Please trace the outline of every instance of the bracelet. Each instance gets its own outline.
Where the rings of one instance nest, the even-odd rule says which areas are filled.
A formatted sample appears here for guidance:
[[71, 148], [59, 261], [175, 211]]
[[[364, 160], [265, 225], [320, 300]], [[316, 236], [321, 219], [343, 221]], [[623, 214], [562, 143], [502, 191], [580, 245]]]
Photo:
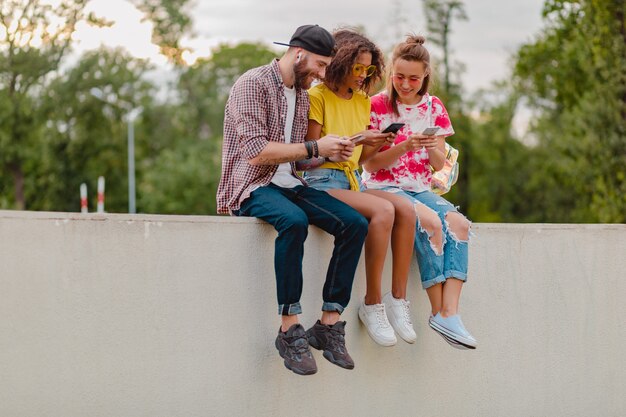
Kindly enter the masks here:
[[313, 141], [313, 146], [314, 150], [313, 155], [316, 159], [317, 158], [319, 157], [319, 150], [318, 145], [316, 140]]
[[312, 141], [305, 141], [304, 144], [307, 152], [307, 156], [306, 159], [311, 159], [313, 155], [313, 146], [311, 142]]

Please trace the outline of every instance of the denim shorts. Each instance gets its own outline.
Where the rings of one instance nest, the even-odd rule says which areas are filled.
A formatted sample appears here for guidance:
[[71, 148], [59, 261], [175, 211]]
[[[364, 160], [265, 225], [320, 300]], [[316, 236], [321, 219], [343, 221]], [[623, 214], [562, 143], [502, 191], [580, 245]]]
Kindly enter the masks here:
[[[303, 177], [311, 187], [322, 191], [326, 191], [336, 189], [341, 189], [350, 190], [350, 184], [346, 175], [341, 169], [317, 168], [307, 171], [305, 171]], [[366, 189], [361, 180], [361, 176], [358, 171], [354, 171], [356, 177], [361, 191], [365, 191]]]

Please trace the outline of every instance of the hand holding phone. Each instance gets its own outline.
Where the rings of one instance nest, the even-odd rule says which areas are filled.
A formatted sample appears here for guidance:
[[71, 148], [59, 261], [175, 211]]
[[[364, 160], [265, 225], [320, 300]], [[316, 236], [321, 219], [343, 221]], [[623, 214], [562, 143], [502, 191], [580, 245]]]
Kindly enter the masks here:
[[396, 133], [406, 124], [402, 123], [392, 123], [384, 129], [381, 133]]
[[423, 135], [432, 136], [436, 134], [439, 130], [441, 128], [434, 126], [436, 127], [429, 127], [425, 129], [422, 133]]
[[353, 142], [356, 145], [363, 141], [365, 139], [365, 135], [361, 134], [357, 134], [355, 135], [350, 137], [349, 140]]

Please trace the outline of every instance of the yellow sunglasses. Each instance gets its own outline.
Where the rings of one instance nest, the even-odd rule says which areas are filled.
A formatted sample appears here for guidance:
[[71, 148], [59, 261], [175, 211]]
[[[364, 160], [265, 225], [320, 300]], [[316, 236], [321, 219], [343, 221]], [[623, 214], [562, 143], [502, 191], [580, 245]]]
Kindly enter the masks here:
[[365, 66], [365, 65], [357, 63], [358, 64], [354, 64], [352, 68], [352, 72], [354, 76], [359, 76], [365, 72], [366, 76], [366, 78], [372, 76], [376, 71], [376, 66], [374, 65]]

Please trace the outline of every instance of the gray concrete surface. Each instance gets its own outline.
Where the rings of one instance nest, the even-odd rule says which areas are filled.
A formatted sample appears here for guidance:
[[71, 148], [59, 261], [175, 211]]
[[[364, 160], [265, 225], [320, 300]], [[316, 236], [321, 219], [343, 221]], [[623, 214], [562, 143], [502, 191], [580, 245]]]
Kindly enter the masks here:
[[[475, 224], [470, 256], [470, 277], [462, 296], [463, 321], [481, 343], [476, 351], [455, 351], [427, 326], [428, 300], [418, 284], [418, 271], [413, 267], [408, 291], [418, 340], [413, 346], [401, 341], [393, 348], [375, 346], [357, 319], [356, 302], [364, 293], [364, 269], [360, 263], [350, 307], [346, 311], [348, 346], [357, 364], [352, 372], [331, 365], [315, 350], [319, 371], [315, 376], [299, 377], [286, 370], [272, 345], [279, 323], [276, 313], [273, 268], [273, 228], [256, 220], [219, 217], [72, 214], [0, 211], [0, 417], [271, 416], [622, 416], [626, 415], [626, 362], [622, 353], [626, 344], [626, 225]], [[322, 280], [332, 247], [332, 239], [312, 227], [306, 247], [302, 322], [308, 327], [319, 315]], [[389, 264], [383, 288], [389, 289]]]

